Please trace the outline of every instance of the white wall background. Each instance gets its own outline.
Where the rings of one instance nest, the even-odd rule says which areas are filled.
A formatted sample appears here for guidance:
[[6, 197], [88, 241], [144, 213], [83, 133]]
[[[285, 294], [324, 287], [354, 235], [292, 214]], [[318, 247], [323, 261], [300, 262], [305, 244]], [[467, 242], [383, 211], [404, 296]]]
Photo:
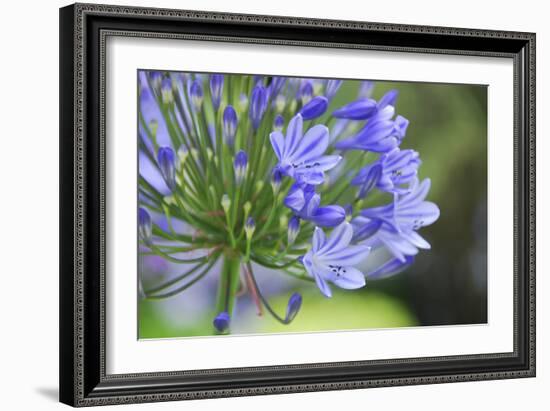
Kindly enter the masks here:
[[[68, 4], [63, 1], [27, 1], [3, 3], [0, 43], [0, 114], [0, 256], [2, 260], [0, 276], [0, 408], [8, 410], [40, 410], [61, 409], [66, 407], [57, 403], [58, 297], [58, 7]], [[526, 406], [536, 410], [547, 409], [550, 383], [549, 326], [550, 300], [545, 296], [550, 288], [547, 276], [550, 264], [544, 257], [550, 248], [548, 237], [542, 234], [550, 227], [548, 213], [550, 194], [545, 177], [550, 173], [550, 163], [543, 158], [543, 153], [548, 152], [550, 127], [544, 116], [550, 109], [550, 99], [544, 92], [549, 92], [550, 54], [550, 34], [544, 2], [534, 0], [514, 1], [496, 1], [462, 0], [458, 2], [394, 0], [390, 2], [359, 2], [355, 0], [340, 0], [332, 2], [298, 2], [294, 0], [263, 2], [248, 0], [178, 0], [118, 1], [110, 3], [175, 8], [418, 24], [537, 32], [538, 158], [538, 291], [538, 378], [532, 379], [480, 382], [319, 393], [314, 393], [126, 406], [117, 409], [169, 410], [177, 407], [195, 410], [227, 409], [232, 410], [314, 408], [321, 411], [337, 408], [384, 410], [403, 409], [441, 410], [488, 409], [511, 410]]]

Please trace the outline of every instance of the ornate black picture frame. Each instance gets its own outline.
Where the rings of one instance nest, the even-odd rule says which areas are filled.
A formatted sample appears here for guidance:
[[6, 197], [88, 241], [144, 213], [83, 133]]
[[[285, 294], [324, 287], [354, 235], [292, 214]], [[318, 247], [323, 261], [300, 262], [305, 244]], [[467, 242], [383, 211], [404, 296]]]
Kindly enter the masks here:
[[[83, 406], [345, 389], [527, 377], [535, 377], [535, 34], [529, 33], [341, 21], [83, 4], [76, 4], [60, 9], [60, 236], [60, 401], [75, 406]], [[514, 203], [514, 240], [514, 350], [510, 353], [501, 353], [443, 357], [358, 361], [342, 363], [328, 363], [206, 370], [174, 370], [170, 372], [108, 375], [105, 370], [105, 233], [108, 227], [105, 211], [105, 41], [108, 36], [127, 36], [324, 47], [510, 58], [514, 66]]]

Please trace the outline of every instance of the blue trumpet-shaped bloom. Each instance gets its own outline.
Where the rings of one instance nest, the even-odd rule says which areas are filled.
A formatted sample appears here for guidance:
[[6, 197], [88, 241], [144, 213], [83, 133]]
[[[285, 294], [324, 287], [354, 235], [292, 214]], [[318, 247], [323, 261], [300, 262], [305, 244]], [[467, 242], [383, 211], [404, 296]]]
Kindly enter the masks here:
[[386, 117], [390, 111], [393, 115], [393, 106], [386, 106], [392, 109], [380, 112], [379, 114], [369, 120], [365, 126], [354, 136], [343, 140], [336, 143], [335, 147], [339, 149], [355, 149], [382, 153], [390, 151], [398, 147], [405, 136], [408, 125], [408, 120], [401, 116], [397, 116], [394, 120]]
[[163, 178], [167, 185], [170, 190], [174, 190], [176, 186], [175, 174], [176, 170], [175, 159], [175, 154], [172, 148], [168, 147], [160, 147], [158, 151], [157, 157], [157, 161]]
[[328, 98], [321, 96], [317, 96], [313, 98], [307, 103], [303, 106], [300, 112], [304, 120], [309, 120], [314, 119], [320, 116], [327, 110], [328, 106]]
[[362, 210], [359, 217], [354, 219], [353, 224], [360, 236], [356, 235], [355, 240], [365, 240], [364, 243], [372, 246], [383, 245], [397, 258], [401, 261], [406, 261], [406, 256], [412, 256], [417, 254], [419, 249], [431, 249], [430, 244], [416, 232], [421, 228], [431, 224], [439, 218], [440, 212], [436, 204], [425, 200], [430, 188], [430, 179], [425, 179], [421, 184], [416, 177], [410, 185], [408, 193], [401, 195], [395, 194], [393, 203], [389, 205]]
[[316, 185], [323, 183], [324, 179], [324, 172], [331, 169], [336, 166], [341, 159], [339, 155], [324, 155], [329, 143], [329, 132], [326, 126], [322, 125], [317, 125], [311, 128], [302, 136], [303, 120], [302, 115], [298, 114], [289, 122], [286, 132], [286, 137], [279, 131], [275, 131], [270, 134], [270, 138], [272, 146], [279, 161], [276, 168], [286, 175], [294, 178], [297, 182]]
[[[382, 97], [378, 103], [371, 99], [360, 99], [347, 105], [333, 113], [334, 116], [343, 118], [364, 119], [368, 119], [367, 123], [356, 135], [336, 143], [335, 147], [341, 149], [354, 149], [371, 151], [381, 153], [389, 152], [397, 147], [405, 137], [409, 122], [406, 118], [399, 116], [393, 119], [396, 110], [394, 106], [398, 95], [397, 91], [391, 90]], [[366, 108], [361, 112], [362, 105], [371, 107], [372, 111], [367, 112]]]
[[223, 90], [224, 76], [220, 74], [214, 74], [210, 76], [210, 90], [212, 102], [215, 111], [217, 111], [220, 105]]
[[350, 245], [353, 235], [353, 227], [347, 222], [343, 222], [332, 231], [327, 239], [322, 229], [316, 226], [313, 236], [311, 250], [306, 253], [302, 259], [302, 262], [307, 272], [315, 281], [322, 294], [328, 297], [332, 297], [332, 293], [328, 281], [341, 288], [348, 289], [355, 289], [363, 287], [366, 283], [364, 274], [353, 266], [358, 264], [368, 256], [371, 247], [364, 245]]
[[334, 111], [332, 115], [337, 118], [340, 118], [356, 120], [365, 120], [370, 118], [374, 116], [377, 112], [377, 104], [375, 100], [368, 98], [363, 98], [352, 102]]
[[290, 189], [284, 200], [285, 206], [292, 210], [294, 214], [302, 219], [314, 222], [316, 225], [326, 227], [335, 227], [345, 220], [346, 214], [345, 209], [338, 205], [320, 206], [321, 196], [315, 192], [315, 187], [311, 185], [304, 185], [295, 183]]
[[411, 150], [400, 150], [397, 148], [387, 153], [381, 155], [379, 160], [363, 168], [352, 181], [351, 183], [360, 187], [359, 196], [362, 199], [372, 188], [376, 187], [382, 191], [403, 194], [408, 191], [408, 187], [403, 187], [403, 185], [411, 183], [416, 178], [418, 169], [421, 163], [418, 152]]

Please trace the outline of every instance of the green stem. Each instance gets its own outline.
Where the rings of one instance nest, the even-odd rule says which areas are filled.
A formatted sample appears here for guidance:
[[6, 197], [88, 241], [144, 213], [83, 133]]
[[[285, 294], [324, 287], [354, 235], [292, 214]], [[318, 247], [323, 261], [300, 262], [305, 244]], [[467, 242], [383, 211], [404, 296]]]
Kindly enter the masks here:
[[[226, 252], [223, 259], [222, 269], [220, 273], [220, 278], [217, 297], [216, 309], [216, 313], [227, 312], [231, 317], [234, 308], [236, 295], [239, 287], [240, 269], [240, 255], [232, 255]], [[215, 333], [219, 333], [216, 329]]]

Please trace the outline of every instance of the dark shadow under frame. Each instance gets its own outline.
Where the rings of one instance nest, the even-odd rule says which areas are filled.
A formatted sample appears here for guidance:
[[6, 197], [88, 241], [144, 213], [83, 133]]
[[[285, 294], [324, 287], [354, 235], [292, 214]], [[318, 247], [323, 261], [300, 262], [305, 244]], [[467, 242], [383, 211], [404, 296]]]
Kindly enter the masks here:
[[[535, 34], [526, 33], [309, 19], [80, 4], [60, 9], [60, 342], [60, 401], [71, 405], [80, 406], [342, 389], [524, 377], [535, 376]], [[121, 36], [186, 39], [396, 51], [512, 58], [514, 63], [514, 352], [461, 356], [367, 361], [195, 371], [181, 371], [127, 375], [106, 375], [105, 370], [105, 150], [105, 48], [107, 36]]]

